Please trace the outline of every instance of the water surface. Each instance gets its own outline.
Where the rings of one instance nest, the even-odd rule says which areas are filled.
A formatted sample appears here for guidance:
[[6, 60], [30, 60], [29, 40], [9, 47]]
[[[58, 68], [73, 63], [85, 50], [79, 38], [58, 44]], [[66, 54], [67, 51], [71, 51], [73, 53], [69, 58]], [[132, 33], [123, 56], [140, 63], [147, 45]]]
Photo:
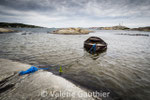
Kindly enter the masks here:
[[[46, 67], [51, 66], [49, 71], [51, 71], [56, 74], [58, 74], [60, 64], [63, 68], [63, 73], [62, 77], [66, 78], [89, 89], [94, 90], [101, 91], [99, 90], [107, 91], [111, 91], [111, 95], [114, 99], [125, 100], [149, 100], [150, 98], [150, 55], [150, 37], [142, 36], [116, 35], [119, 34], [125, 33], [130, 34], [150, 34], [150, 32], [130, 31], [102, 30], [98, 30], [94, 32], [87, 35], [59, 35], [46, 33], [56, 29], [20, 29], [24, 31], [16, 33], [8, 34], [0, 34], [0, 57], [3, 58], [15, 60], [35, 65], [42, 65]], [[83, 43], [86, 39], [91, 36], [97, 36], [103, 39], [108, 45], [107, 51], [103, 53], [98, 56], [91, 55], [85, 51], [84, 52]], [[25, 32], [31, 34], [21, 34]]]

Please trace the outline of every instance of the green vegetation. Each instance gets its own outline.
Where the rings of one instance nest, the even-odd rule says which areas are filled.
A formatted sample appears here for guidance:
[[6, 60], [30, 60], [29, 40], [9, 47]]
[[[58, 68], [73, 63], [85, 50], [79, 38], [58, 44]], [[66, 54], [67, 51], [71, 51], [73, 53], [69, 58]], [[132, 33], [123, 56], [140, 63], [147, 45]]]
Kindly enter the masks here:
[[25, 24], [21, 23], [10, 23], [4, 22], [0, 22], [0, 27], [3, 28], [43, 28], [39, 26]]
[[62, 72], [62, 67], [60, 66], [59, 72], [61, 72], [62, 74], [63, 70]]

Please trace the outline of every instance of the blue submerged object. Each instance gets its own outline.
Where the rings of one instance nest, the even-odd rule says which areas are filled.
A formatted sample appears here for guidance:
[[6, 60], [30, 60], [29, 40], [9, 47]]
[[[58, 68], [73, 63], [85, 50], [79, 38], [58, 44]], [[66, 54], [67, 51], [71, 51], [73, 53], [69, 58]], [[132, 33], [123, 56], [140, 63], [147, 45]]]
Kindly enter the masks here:
[[39, 68], [32, 66], [30, 68], [25, 71], [23, 71], [19, 72], [19, 75], [23, 75], [36, 72], [37, 71], [40, 69], [49, 69], [47, 68]]

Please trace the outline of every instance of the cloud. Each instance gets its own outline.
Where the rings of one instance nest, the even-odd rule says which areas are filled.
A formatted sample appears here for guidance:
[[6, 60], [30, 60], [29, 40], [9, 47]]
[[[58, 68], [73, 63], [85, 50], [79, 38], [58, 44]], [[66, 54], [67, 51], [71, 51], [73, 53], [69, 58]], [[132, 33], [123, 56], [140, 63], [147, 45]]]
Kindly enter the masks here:
[[49, 27], [81, 27], [96, 26], [105, 25], [107, 26], [112, 25], [116, 25], [123, 21], [127, 25], [131, 27], [143, 25], [144, 26], [148, 26], [149, 24], [150, 23], [146, 22], [150, 20], [150, 0], [1, 0], [0, 3], [0, 21], [19, 22], [27, 23], [31, 24], [42, 25]]

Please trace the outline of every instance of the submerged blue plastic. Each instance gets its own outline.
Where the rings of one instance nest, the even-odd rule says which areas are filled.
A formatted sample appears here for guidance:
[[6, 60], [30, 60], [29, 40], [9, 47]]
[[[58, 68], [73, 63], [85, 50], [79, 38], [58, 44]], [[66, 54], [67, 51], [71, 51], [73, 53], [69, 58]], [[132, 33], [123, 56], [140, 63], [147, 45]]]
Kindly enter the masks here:
[[37, 70], [38, 72], [38, 68], [33, 66], [30, 67], [30, 68], [25, 71], [23, 71], [19, 72], [19, 75], [23, 75], [36, 72]]
[[42, 69], [43, 70], [48, 70], [50, 68], [40, 68], [33, 66], [30, 67], [30, 68], [25, 71], [21, 71], [20, 70], [19, 75], [23, 75], [36, 72], [37, 71]]

